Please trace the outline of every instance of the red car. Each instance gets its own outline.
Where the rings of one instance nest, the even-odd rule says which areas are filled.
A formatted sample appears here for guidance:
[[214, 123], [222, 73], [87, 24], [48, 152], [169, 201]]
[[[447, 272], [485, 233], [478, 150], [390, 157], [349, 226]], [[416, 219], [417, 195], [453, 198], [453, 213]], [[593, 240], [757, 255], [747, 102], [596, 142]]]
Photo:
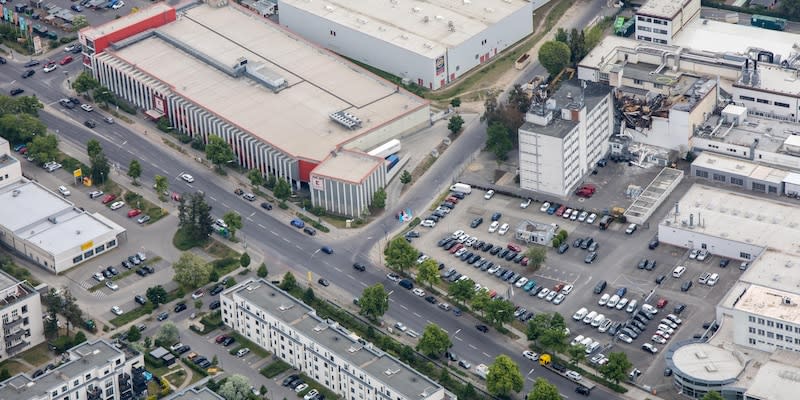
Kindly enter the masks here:
[[116, 199], [116, 195], [112, 194], [108, 194], [101, 200], [102, 204], [108, 204], [115, 200]]
[[497, 292], [495, 290], [491, 290], [488, 294], [490, 298], [495, 298], [497, 296]]
[[559, 217], [563, 216], [564, 213], [567, 208], [567, 206], [563, 205], [559, 207], [556, 212], [555, 215]]
[[464, 247], [464, 245], [460, 243], [451, 248], [450, 253], [453, 254], [459, 250], [460, 249]]
[[521, 260], [520, 264], [523, 266], [527, 266], [529, 262], [529, 258], [527, 257], [525, 257]]
[[452, 196], [445, 198], [445, 201], [450, 202], [454, 204], [457, 204], [459, 200], [456, 198]]
[[142, 211], [139, 209], [132, 209], [127, 213], [127, 217], [130, 218], [132, 218], [137, 216], [141, 214]]
[[73, 61], [73, 57], [71, 56], [66, 56], [61, 60], [60, 59], [59, 64], [63, 66], [64, 65], [71, 63]]
[[659, 309], [663, 308], [668, 304], [668, 300], [663, 298], [659, 299], [656, 305]]
[[223, 335], [220, 335], [216, 337], [215, 342], [218, 344], [222, 343], [226, 338], [227, 340], [227, 336]]
[[508, 249], [513, 251], [517, 253], [519, 253], [523, 250], [522, 249], [520, 246], [513, 243], [509, 243], [507, 246]]
[[181, 196], [180, 194], [176, 192], [172, 192], [171, 196], [172, 200], [176, 201], [180, 201], [181, 200]]

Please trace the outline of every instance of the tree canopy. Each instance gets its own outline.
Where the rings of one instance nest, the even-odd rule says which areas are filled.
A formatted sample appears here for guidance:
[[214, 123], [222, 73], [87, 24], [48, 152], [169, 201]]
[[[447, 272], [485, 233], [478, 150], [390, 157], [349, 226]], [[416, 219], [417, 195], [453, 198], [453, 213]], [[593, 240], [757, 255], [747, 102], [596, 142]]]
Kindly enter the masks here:
[[427, 356], [437, 356], [443, 354], [448, 348], [452, 346], [452, 343], [447, 332], [433, 324], [428, 324], [425, 328], [423, 333], [418, 342], [416, 349]]
[[503, 397], [507, 397], [513, 392], [520, 392], [523, 387], [523, 377], [516, 363], [511, 358], [506, 355], [498, 355], [490, 366], [486, 379], [487, 390], [493, 395]]
[[534, 381], [534, 385], [532, 391], [527, 395], [527, 400], [561, 400], [561, 397], [557, 387], [546, 380], [546, 379], [539, 377]]
[[173, 264], [174, 273], [173, 280], [186, 288], [195, 289], [209, 282], [212, 267], [202, 258], [190, 252], [183, 252], [178, 261]]
[[249, 379], [239, 374], [235, 374], [228, 377], [223, 385], [218, 390], [218, 394], [226, 400], [244, 400], [248, 399], [251, 392]]
[[364, 289], [360, 298], [359, 299], [359, 306], [362, 314], [373, 320], [376, 320], [383, 316], [388, 309], [389, 303], [388, 294], [381, 283], [377, 283]]
[[606, 364], [599, 366], [599, 372], [607, 379], [618, 384], [621, 380], [625, 379], [628, 373], [633, 367], [632, 363], [628, 360], [627, 355], [623, 352], [613, 352], [608, 355], [608, 361]]
[[569, 63], [571, 58], [571, 54], [569, 46], [567, 44], [553, 40], [544, 43], [540, 48], [538, 54], [539, 61], [549, 74], [554, 76], [561, 72]]
[[223, 221], [227, 224], [227, 228], [230, 234], [231, 238], [235, 237], [236, 231], [242, 228], [243, 224], [241, 215], [234, 211], [228, 211], [222, 216]]
[[493, 153], [498, 161], [502, 161], [506, 160], [508, 156], [508, 152], [513, 148], [513, 143], [509, 136], [509, 130], [505, 125], [500, 122], [492, 122], [487, 129], [487, 149]]
[[169, 346], [178, 342], [180, 337], [179, 331], [177, 327], [172, 321], [167, 321], [162, 323], [155, 337], [158, 344], [162, 346]]
[[221, 168], [222, 164], [229, 162], [234, 160], [234, 154], [229, 144], [221, 137], [214, 135], [209, 135], [205, 150], [207, 159], [213, 163], [217, 168]]
[[438, 266], [438, 262], [433, 259], [428, 259], [418, 266], [417, 275], [417, 281], [427, 283], [431, 287], [434, 285], [439, 283], [441, 278], [439, 274]]
[[385, 259], [387, 266], [397, 270], [404, 271], [415, 264], [417, 257], [417, 250], [412, 246], [402, 237], [398, 237], [389, 242], [384, 251]]

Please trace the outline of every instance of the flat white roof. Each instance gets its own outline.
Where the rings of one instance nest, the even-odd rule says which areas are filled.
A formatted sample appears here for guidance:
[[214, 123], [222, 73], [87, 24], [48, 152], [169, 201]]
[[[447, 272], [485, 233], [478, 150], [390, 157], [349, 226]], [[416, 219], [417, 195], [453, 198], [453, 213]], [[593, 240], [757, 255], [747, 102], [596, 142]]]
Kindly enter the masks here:
[[[96, 57], [109, 62], [126, 62], [121, 67], [135, 68], [170, 86], [173, 91], [256, 137], [297, 158], [322, 162], [335, 147], [390, 123], [396, 119], [427, 106], [427, 102], [318, 47], [312, 45], [269, 22], [231, 7], [214, 8], [204, 4], [183, 11], [177, 21], [158, 28], [158, 30], [223, 65], [233, 66], [241, 56], [251, 64], [260, 63], [287, 81], [288, 87], [276, 93], [245, 77], [234, 78], [154, 35], [115, 51], [108, 51]], [[330, 119], [329, 114], [343, 110], [362, 120], [362, 128], [350, 130]]]
[[726, 174], [744, 176], [754, 179], [778, 184], [782, 183], [790, 172], [741, 159], [716, 154], [707, 151], [702, 153], [691, 163], [695, 166], [701, 167], [722, 172]]
[[746, 392], [746, 397], [750, 398], [769, 399], [796, 399], [800, 390], [800, 363], [796, 358], [791, 365], [786, 363], [771, 361], [761, 365], [755, 377]]
[[320, 1], [298, 0], [281, 0], [281, 6], [287, 5], [327, 19], [367, 35], [376, 37], [412, 52], [432, 57], [442, 56], [447, 48], [455, 47], [522, 8], [532, 8], [532, 3], [524, 0], [385, 0], [332, 0]]
[[[774, 288], [757, 285], [753, 284], [740, 297], [734, 308], [741, 311], [795, 324], [800, 324], [800, 295], [779, 290]], [[791, 302], [788, 304], [784, 304], [785, 300]]]
[[696, 215], [693, 231], [712, 236], [723, 238], [766, 248], [781, 252], [787, 256], [800, 257], [800, 208], [795, 204], [787, 204], [772, 199], [753, 196], [746, 194], [699, 184], [694, 184], [679, 201], [680, 214], [677, 226], [674, 220], [674, 215], [671, 211], [665, 217], [661, 224], [680, 227], [680, 221], [689, 219], [690, 214]]
[[707, 343], [693, 343], [681, 347], [674, 352], [672, 356], [672, 360], [676, 367], [684, 374], [696, 379], [701, 379], [706, 381], [715, 382], [725, 381], [735, 379], [745, 369], [745, 364], [730, 351]]
[[[603, 39], [577, 64], [580, 66], [597, 69], [606, 63], [614, 63], [616, 60], [616, 53], [618, 48], [626, 48], [633, 49], [642, 43], [633, 39], [614, 35], [603, 37]], [[670, 47], [663, 45], [647, 43], [647, 47], [652, 47], [669, 49]]]
[[781, 55], [781, 59], [786, 59], [794, 51], [793, 47], [796, 43], [800, 43], [800, 35], [792, 33], [761, 28], [748, 25], [733, 24], [714, 20], [696, 18], [684, 26], [683, 30], [673, 40], [674, 45], [692, 49], [723, 53], [747, 54], [749, 48], [759, 48]]
[[345, 150], [336, 153], [336, 155], [331, 154], [328, 158], [313, 170], [312, 174], [356, 184], [360, 184], [363, 180], [379, 167], [381, 163], [385, 163], [385, 160], [379, 157], [374, 157], [367, 154]]
[[788, 255], [778, 250], [772, 250], [768, 249], [760, 255], [740, 278], [741, 282], [773, 288], [795, 294], [800, 295], [800, 259], [792, 255]]
[[0, 223], [9, 230], [18, 234], [20, 230], [30, 225], [44, 220], [53, 215], [70, 211], [73, 207], [72, 203], [39, 185], [32, 182], [21, 182], [21, 183], [3, 188], [0, 192]]
[[637, 14], [645, 15], [653, 17], [668, 19], [673, 19], [686, 5], [695, 0], [649, 0], [638, 9]]

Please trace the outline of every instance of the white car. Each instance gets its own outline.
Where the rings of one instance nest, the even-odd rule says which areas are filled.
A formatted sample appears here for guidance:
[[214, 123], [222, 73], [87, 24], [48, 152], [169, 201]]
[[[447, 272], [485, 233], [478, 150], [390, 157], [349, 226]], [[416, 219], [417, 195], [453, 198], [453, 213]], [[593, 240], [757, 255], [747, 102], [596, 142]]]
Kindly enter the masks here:
[[666, 339], [669, 339], [671, 335], [666, 332], [659, 330], [658, 329], [655, 333], [660, 336]]
[[539, 357], [537, 353], [527, 350], [523, 352], [523, 356], [528, 359], [532, 361], [537, 361]]
[[308, 384], [304, 383], [303, 383], [299, 385], [294, 389], [296, 393], [299, 393], [308, 388]]
[[426, 261], [426, 260], [430, 259], [430, 257], [426, 255], [423, 254], [423, 255], [419, 257], [416, 261], [417, 264], [419, 265]]
[[565, 295], [565, 296], [570, 294], [574, 287], [572, 286], [574, 285], [565, 285], [560, 292], [561, 294]]
[[119, 287], [115, 282], [108, 280], [110, 281], [106, 281], [106, 286], [113, 291], [117, 291], [119, 288]]
[[503, 223], [499, 229], [498, 234], [500, 235], [504, 235], [508, 232], [509, 228], [509, 224], [507, 223]]
[[194, 181], [194, 179], [192, 175], [185, 173], [184, 173], [180, 175], [180, 177], [181, 179], [188, 183], [193, 183]]
[[111, 8], [114, 9], [119, 9], [123, 7], [124, 7], [125, 3], [122, 1], [118, 1], [118, 2], [114, 4]]
[[575, 210], [577, 209], [573, 210], [572, 211], [570, 216], [569, 219], [573, 221], [577, 220], [579, 215], [579, 210]]
[[569, 219], [571, 214], [573, 210], [574, 209], [568, 208], [563, 212], [562, 217], [562, 218], [567, 219]]
[[43, 71], [46, 73], [48, 73], [53, 71], [58, 68], [56, 63], [49, 63], [45, 65], [44, 64]]
[[118, 201], [111, 204], [110, 209], [113, 210], [117, 210], [123, 207], [126, 204], [122, 201]]
[[93, 111], [93, 107], [89, 104], [82, 104], [81, 107], [84, 110], [88, 112], [92, 112]]
[[521, 277], [515, 284], [515, 285], [517, 288], [521, 288], [522, 287], [529, 281], [528, 278], [524, 277]]
[[578, 373], [574, 371], [570, 370], [566, 372], [565, 376], [570, 379], [574, 381], [580, 381], [582, 378], [582, 376]]
[[488, 229], [489, 234], [490, 233], [492, 233], [496, 232], [500, 225], [501, 224], [497, 221], [493, 221], [490, 225]]
[[599, 332], [604, 333], [610, 328], [613, 323], [613, 321], [612, 320], [607, 318], [600, 324], [598, 328]]
[[651, 338], [652, 341], [659, 344], [664, 344], [668, 341], [666, 339], [658, 335], [653, 335]]
[[319, 392], [315, 389], [311, 389], [304, 397], [303, 396], [304, 400], [310, 400], [319, 394]]
[[597, 217], [597, 214], [595, 213], [591, 213], [588, 218], [587, 218], [585, 222], [589, 224], [593, 224], [595, 221]]
[[461, 249], [457, 250], [454, 254], [455, 257], [459, 257], [468, 251], [466, 247], [462, 247]]
[[561, 304], [564, 300], [566, 296], [563, 296], [565, 295], [559, 293], [553, 300], [553, 304], [557, 305]]
[[591, 321], [590, 326], [595, 327], [599, 327], [601, 323], [605, 320], [605, 316], [603, 314], [599, 314]]
[[686, 267], [682, 266], [678, 266], [673, 270], [672, 275], [675, 278], [679, 278], [685, 273], [686, 269]]
[[586, 211], [584, 211], [580, 213], [577, 219], [580, 222], [585, 222], [589, 215], [590, 214]]
[[572, 318], [577, 321], [583, 319], [587, 313], [588, 312], [587, 308], [584, 307], [575, 312], [575, 313]]
[[420, 297], [424, 297], [425, 296], [425, 292], [422, 289], [418, 288], [414, 288], [411, 292]]
[[550, 291], [545, 298], [545, 300], [549, 302], [553, 301], [556, 296], [557, 296], [558, 292], [554, 291]]
[[402, 278], [398, 275], [394, 273], [390, 273], [386, 275], [387, 279], [388, 279], [393, 282], [399, 282], [401, 279]]
[[660, 323], [661, 324], [665, 325], [673, 329], [677, 329], [678, 327], [678, 325], [668, 318], [665, 318], [661, 320]]
[[477, 237], [470, 237], [465, 241], [464, 245], [468, 247], [472, 247], [478, 240]]
[[49, 165], [48, 165], [45, 167], [48, 172], [52, 172], [61, 168], [62, 168], [62, 165], [58, 163], [53, 163]]
[[633, 342], [633, 339], [629, 336], [623, 333], [621, 333], [616, 337], [619, 339], [629, 344]]
[[493, 190], [489, 190], [485, 193], [484, 198], [487, 200], [491, 199], [495, 193], [495, 191]]
[[699, 250], [697, 249], [693, 249], [690, 251], [689, 258], [691, 259], [695, 259], [697, 258], [699, 254]]
[[98, 190], [94, 190], [96, 191], [92, 191], [88, 194], [90, 198], [90, 199], [94, 199], [103, 195], [104, 193], [105, 192]]
[[528, 208], [532, 201], [532, 199], [530, 198], [528, 198], [520, 204], [520, 208], [524, 209]]
[[547, 288], [543, 288], [538, 294], [537, 297], [541, 299], [545, 298], [550, 292], [551, 291]]
[[96, 272], [93, 276], [93, 278], [99, 282], [101, 282], [105, 281], [105, 278], [101, 272]]
[[395, 324], [395, 328], [402, 332], [405, 332], [407, 329], [407, 327], [403, 324], [404, 323], [398, 322]]
[[602, 306], [607, 304], [611, 296], [607, 293], [606, 293], [602, 295], [598, 302], [598, 305]]
[[633, 224], [629, 224], [625, 232], [626, 234], [631, 235], [636, 231], [637, 227], [637, 225], [632, 223]]
[[58, 187], [58, 191], [64, 196], [70, 196], [71, 192], [64, 186], [63, 185]]
[[123, 312], [121, 308], [117, 306], [112, 306], [110, 311], [116, 315], [120, 315], [124, 313]]
[[462, 230], [458, 230], [454, 232], [451, 237], [455, 239], [457, 239], [464, 235], [464, 231]]
[[665, 332], [671, 335], [672, 334], [674, 333], [674, 328], [673, 330], [670, 326], [663, 324], [659, 324], [657, 327], [657, 329], [663, 332]]
[[544, 202], [540, 208], [540, 212], [547, 212], [547, 211], [550, 207], [551, 204], [548, 202]]
[[582, 335], [578, 335], [570, 342], [570, 346], [574, 346], [579, 344], [580, 343], [584, 340], [584, 336]]
[[651, 353], [652, 354], [656, 354], [658, 350], [657, 348], [650, 343], [645, 343], [641, 346], [642, 348], [642, 349], [647, 351]]
[[719, 274], [715, 273], [713, 273], [708, 279], [706, 283], [709, 286], [713, 286], [718, 282], [719, 278]]
[[617, 310], [621, 310], [625, 308], [629, 300], [626, 298], [621, 298], [615, 307]]
[[631, 313], [633, 313], [635, 310], [638, 303], [638, 302], [635, 298], [628, 303], [627, 309], [626, 307], [626, 312]]
[[598, 314], [596, 311], [592, 311], [584, 317], [583, 322], [585, 324], [590, 324], [593, 320]]
[[709, 253], [707, 250], [703, 249], [699, 251], [699, 252], [696, 259], [699, 261], [705, 261], [709, 254]]
[[671, 314], [667, 315], [667, 318], [673, 321], [675, 324], [680, 325], [682, 322], [682, 320], [675, 315], [674, 314]]
[[436, 222], [432, 220], [428, 219], [427, 219], [423, 221], [422, 220], [421, 226], [426, 227], [432, 228], [436, 226]]

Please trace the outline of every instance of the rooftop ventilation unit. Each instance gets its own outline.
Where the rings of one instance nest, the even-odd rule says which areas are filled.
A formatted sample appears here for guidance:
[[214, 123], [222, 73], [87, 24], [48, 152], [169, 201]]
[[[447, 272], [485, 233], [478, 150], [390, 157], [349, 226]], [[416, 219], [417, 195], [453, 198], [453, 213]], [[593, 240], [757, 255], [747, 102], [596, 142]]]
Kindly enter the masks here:
[[286, 311], [292, 309], [294, 305], [291, 304], [287, 305], [283, 305], [283, 304], [278, 307], [278, 309], [281, 311]]
[[388, 376], [391, 376], [401, 371], [400, 370], [400, 369], [395, 370], [387, 369], [388, 370], [384, 371], [384, 374]]
[[448, 21], [448, 28], [450, 32], [455, 32], [455, 26], [452, 20], [450, 21]]
[[12, 197], [17, 197], [21, 192], [21, 190], [17, 189], [16, 189], [12, 191]]
[[338, 111], [329, 115], [331, 119], [348, 128], [352, 130], [356, 129], [360, 127], [362, 122], [359, 118], [347, 112], [343, 111]]

